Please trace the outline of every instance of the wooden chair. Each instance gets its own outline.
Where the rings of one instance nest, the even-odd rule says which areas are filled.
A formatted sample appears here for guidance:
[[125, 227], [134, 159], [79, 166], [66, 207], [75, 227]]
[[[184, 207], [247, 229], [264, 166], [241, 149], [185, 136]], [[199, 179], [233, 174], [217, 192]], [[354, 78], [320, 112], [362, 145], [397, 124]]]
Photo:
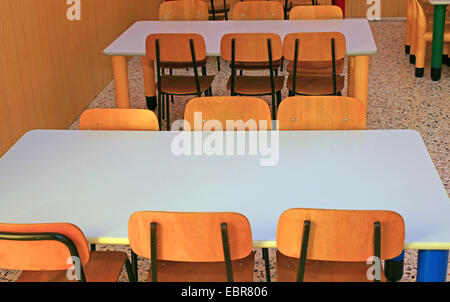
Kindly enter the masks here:
[[285, 59], [292, 62], [292, 71], [289, 75], [287, 82], [290, 96], [298, 94], [303, 95], [340, 95], [345, 83], [345, 76], [340, 75], [343, 71], [344, 66], [343, 62], [346, 54], [346, 40], [343, 34], [336, 32], [315, 32], [311, 33], [292, 33], [285, 36], [283, 44], [283, 54]]
[[284, 12], [283, 7], [280, 2], [274, 1], [249, 1], [247, 2], [237, 2], [233, 7], [231, 15], [231, 19], [236, 20], [284, 20]]
[[289, 19], [289, 16], [291, 11], [294, 7], [301, 6], [312, 6], [319, 5], [319, 1], [317, 0], [282, 0], [284, 3], [284, 13], [285, 19]]
[[[278, 103], [281, 102], [281, 91], [284, 85], [284, 77], [275, 75], [273, 62], [281, 60], [282, 54], [282, 44], [281, 39], [278, 35], [270, 33], [238, 33], [234, 34], [227, 34], [222, 37], [221, 44], [221, 55], [224, 60], [231, 62], [231, 75], [227, 84], [227, 88], [231, 91], [231, 95], [253, 96], [272, 95], [272, 114], [274, 120], [276, 116], [276, 108]], [[241, 66], [246, 64], [260, 64], [267, 67], [271, 76], [236, 75], [236, 65]]]
[[[207, 95], [212, 95], [212, 91], [211, 86], [215, 76], [208, 76], [206, 72], [206, 66], [202, 66], [202, 76], [198, 75], [197, 62], [206, 59], [206, 47], [205, 42], [202, 36], [197, 34], [182, 33], [184, 34], [152, 34], [147, 37], [146, 44], [146, 52], [148, 59], [156, 61], [157, 71], [158, 107], [158, 116], [161, 124], [162, 110], [165, 98], [166, 112], [167, 130], [170, 130], [170, 107], [169, 96], [178, 95], [195, 95], [199, 97], [204, 93]], [[194, 73], [194, 76], [184, 76], [180, 75], [172, 76], [163, 75], [162, 72], [161, 62], [166, 62], [172, 65], [182, 62], [186, 62], [191, 60]]]
[[[117, 281], [124, 265], [126, 266], [129, 280], [134, 282], [134, 277], [131, 271], [131, 264], [125, 252], [113, 251], [89, 251], [83, 232], [75, 225], [67, 223], [49, 223], [47, 224], [0, 224], [0, 268], [5, 269], [23, 271], [17, 281], [22, 282], [61, 282], [76, 281], [101, 282], [113, 282]], [[72, 280], [69, 279], [71, 268], [75, 271]]]
[[366, 129], [366, 111], [363, 104], [359, 100], [350, 97], [332, 96], [299, 96], [295, 97], [289, 97], [282, 101], [279, 107], [278, 112], [279, 130], [362, 130]]
[[[225, 96], [223, 97], [206, 97], [193, 99], [187, 103], [185, 110], [184, 119], [186, 124], [184, 130], [202, 131], [206, 126], [210, 131], [212, 126], [216, 130], [236, 130], [240, 131], [247, 130], [271, 130], [271, 113], [268, 105], [264, 100], [254, 97]], [[228, 123], [226, 121], [233, 121], [232, 125]], [[220, 123], [218, 126], [217, 121]]]
[[159, 12], [159, 20], [162, 21], [203, 21], [208, 20], [208, 8], [207, 4], [203, 1], [199, 0], [185, 0], [183, 1], [174, 1], [164, 2], [160, 5]]
[[341, 9], [339, 6], [331, 5], [311, 5], [309, 6], [297, 6], [293, 8], [290, 12], [289, 17], [290, 20], [307, 20], [328, 19], [343, 19], [343, 14]]
[[[385, 281], [381, 260], [394, 258], [400, 255], [404, 249], [405, 228], [403, 219], [399, 214], [389, 211], [326, 210], [320, 209], [289, 209], [280, 216], [278, 223], [276, 239], [278, 248], [277, 255], [277, 277], [279, 282], [354, 282]], [[375, 271], [379, 271], [380, 275], [370, 280], [367, 262], [371, 256], [380, 260], [375, 262]]]
[[[426, 54], [426, 46], [427, 42], [431, 42], [433, 39], [433, 23], [429, 22], [425, 13], [425, 11], [421, 2], [417, 0], [415, 0], [416, 5], [413, 9], [413, 20], [417, 17], [417, 21], [414, 21], [412, 31], [412, 35], [417, 40], [412, 41], [411, 50], [411, 55], [415, 57], [415, 77], [423, 77], [424, 73], [424, 69]], [[444, 41], [444, 45], [450, 43], [450, 23], [446, 22], [445, 26]], [[448, 57], [448, 48], [446, 51]]]
[[80, 117], [79, 130], [128, 130], [135, 131], [140, 130], [159, 131], [159, 123], [157, 117], [152, 111], [144, 109], [121, 109], [114, 108], [110, 109], [89, 109], [84, 111]]
[[[289, 15], [290, 20], [307, 20], [330, 19], [343, 19], [343, 12], [339, 6], [329, 5], [316, 5], [312, 6], [310, 5], [308, 6], [297, 6], [292, 9]], [[331, 62], [308, 62], [302, 61], [302, 68], [298, 71], [300, 74], [319, 75], [329, 75], [332, 73], [332, 69]], [[337, 60], [336, 64], [337, 72], [342, 73], [344, 69], [344, 59], [340, 59], [342, 60]], [[293, 70], [293, 64], [291, 61], [287, 66], [288, 73], [292, 74]]]
[[130, 216], [128, 227], [130, 245], [133, 252], [142, 257], [151, 259], [151, 270], [147, 281], [174, 282], [253, 282], [254, 254], [252, 250], [252, 237], [250, 225], [246, 217], [237, 213], [186, 213], [164, 212], [136, 212]]
[[230, 11], [230, 6], [227, 2], [227, 0], [201, 0], [208, 4], [208, 7], [210, 16], [210, 20], [228, 20], [228, 15]]

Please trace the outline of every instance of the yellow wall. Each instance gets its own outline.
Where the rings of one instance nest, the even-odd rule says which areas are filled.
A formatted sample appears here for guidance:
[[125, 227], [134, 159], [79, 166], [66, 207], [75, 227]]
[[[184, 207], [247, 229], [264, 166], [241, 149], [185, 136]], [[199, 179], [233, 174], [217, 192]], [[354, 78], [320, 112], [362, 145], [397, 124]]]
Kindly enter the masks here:
[[64, 0], [0, 0], [0, 157], [26, 132], [31, 129], [58, 129], [67, 128], [82, 111], [112, 78], [111, 59], [102, 54], [102, 50], [137, 20], [157, 20], [160, 0], [81, 0], [81, 21], [67, 21], [66, 12], [69, 7]]

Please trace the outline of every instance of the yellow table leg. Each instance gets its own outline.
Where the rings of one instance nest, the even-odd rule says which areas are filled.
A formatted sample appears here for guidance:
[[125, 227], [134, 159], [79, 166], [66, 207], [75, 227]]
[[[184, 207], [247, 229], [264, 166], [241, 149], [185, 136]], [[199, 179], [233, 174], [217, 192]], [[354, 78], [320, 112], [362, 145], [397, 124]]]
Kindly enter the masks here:
[[113, 56], [112, 59], [113, 72], [115, 88], [117, 108], [130, 108], [130, 101], [128, 81], [127, 61], [125, 56]]
[[347, 96], [352, 97], [354, 96], [354, 75], [355, 57], [353, 56], [349, 56], [348, 59], [348, 71], [347, 90]]
[[370, 56], [356, 56], [354, 60], [354, 68], [353, 85], [354, 85], [353, 89], [354, 93], [353, 96], [361, 101], [367, 110], [368, 96], [369, 70], [370, 60]]
[[155, 109], [157, 104], [155, 87], [155, 81], [154, 62], [146, 57], [147, 56], [143, 56], [142, 59], [143, 71], [143, 75], [145, 91], [147, 106], [150, 110], [154, 110]]

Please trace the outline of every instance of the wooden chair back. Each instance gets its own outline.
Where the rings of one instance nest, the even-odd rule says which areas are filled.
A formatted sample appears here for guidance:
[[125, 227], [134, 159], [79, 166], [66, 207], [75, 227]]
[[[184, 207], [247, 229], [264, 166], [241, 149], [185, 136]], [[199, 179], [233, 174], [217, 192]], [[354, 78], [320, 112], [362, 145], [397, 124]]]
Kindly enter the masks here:
[[135, 131], [140, 130], [159, 131], [159, 125], [157, 117], [154, 112], [144, 109], [119, 109], [113, 108], [111, 109], [89, 109], [83, 112], [80, 118], [79, 126], [79, 130], [126, 130]]
[[343, 19], [343, 12], [339, 6], [331, 5], [313, 5], [309, 6], [297, 6], [293, 8], [290, 12], [289, 17], [290, 20], [305, 20], [328, 19]]
[[235, 61], [248, 63], [269, 62], [268, 40], [269, 38], [271, 42], [272, 61], [280, 60], [282, 56], [282, 43], [281, 39], [277, 34], [269, 33], [232, 33], [230, 34], [226, 34], [222, 37], [221, 44], [221, 55], [224, 60], [228, 61], [232, 61], [232, 41], [235, 40]]
[[280, 2], [272, 1], [249, 1], [247, 2], [237, 2], [234, 6], [232, 12], [231, 18], [234, 20], [284, 20], [284, 11], [283, 7]]

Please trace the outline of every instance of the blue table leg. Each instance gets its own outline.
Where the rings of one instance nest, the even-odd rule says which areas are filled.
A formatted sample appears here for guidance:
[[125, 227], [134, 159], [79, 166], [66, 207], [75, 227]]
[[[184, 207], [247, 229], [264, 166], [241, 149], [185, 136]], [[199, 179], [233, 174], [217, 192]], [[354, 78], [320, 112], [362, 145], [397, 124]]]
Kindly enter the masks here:
[[417, 282], [446, 282], [448, 264], [449, 250], [419, 250], [418, 260], [417, 277]]

